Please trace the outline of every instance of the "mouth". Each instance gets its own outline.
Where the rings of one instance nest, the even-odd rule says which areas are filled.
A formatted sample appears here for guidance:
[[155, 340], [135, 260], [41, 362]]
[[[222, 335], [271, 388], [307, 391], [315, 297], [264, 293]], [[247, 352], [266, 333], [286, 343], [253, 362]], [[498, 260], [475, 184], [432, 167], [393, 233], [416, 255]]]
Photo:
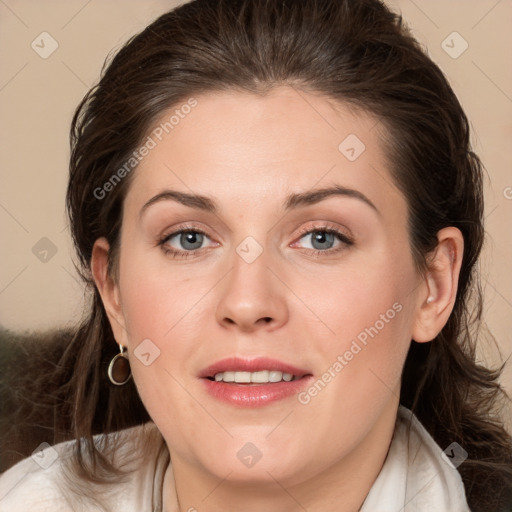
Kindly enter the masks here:
[[262, 384], [294, 381], [301, 379], [305, 375], [292, 375], [294, 374], [273, 370], [262, 370], [257, 372], [239, 371], [228, 371], [216, 373], [214, 376], [206, 377], [210, 380], [220, 382], [242, 384]]
[[206, 391], [215, 398], [239, 407], [251, 407], [262, 406], [298, 393], [309, 383], [312, 378], [311, 372], [278, 360], [260, 357], [252, 360], [237, 358], [230, 358], [222, 360], [204, 369], [198, 376], [204, 384]]
[[312, 374], [309, 371], [275, 359], [260, 357], [251, 360], [238, 357], [232, 357], [217, 362], [204, 369], [199, 375], [200, 378], [205, 378], [212, 381], [239, 384], [263, 384], [296, 381]]

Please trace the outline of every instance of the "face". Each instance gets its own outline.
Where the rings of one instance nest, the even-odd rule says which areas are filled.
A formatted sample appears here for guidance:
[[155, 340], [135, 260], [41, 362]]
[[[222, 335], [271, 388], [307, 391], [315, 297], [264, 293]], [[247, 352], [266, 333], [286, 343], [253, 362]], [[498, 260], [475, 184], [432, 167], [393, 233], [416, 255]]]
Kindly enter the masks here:
[[[220, 478], [239, 480], [270, 480], [270, 474], [284, 485], [298, 483], [344, 461], [353, 453], [390, 435], [390, 424], [396, 415], [402, 366], [410, 343], [417, 307], [417, 288], [420, 279], [414, 267], [408, 235], [406, 200], [394, 185], [379, 136], [382, 127], [375, 119], [315, 94], [283, 87], [263, 96], [234, 92], [199, 95], [195, 106], [173, 126], [172, 132], [156, 142], [135, 171], [124, 205], [117, 289], [121, 313], [119, 325], [114, 325], [117, 341], [127, 344], [133, 375], [144, 404], [167, 441], [175, 467], [187, 467]], [[173, 113], [162, 115], [162, 123]]]

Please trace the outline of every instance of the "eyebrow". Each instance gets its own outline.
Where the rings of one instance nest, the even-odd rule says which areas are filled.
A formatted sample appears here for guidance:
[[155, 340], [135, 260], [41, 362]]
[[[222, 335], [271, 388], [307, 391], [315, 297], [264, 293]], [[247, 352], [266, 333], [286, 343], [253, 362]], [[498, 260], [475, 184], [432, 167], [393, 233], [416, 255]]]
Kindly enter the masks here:
[[372, 208], [375, 212], [380, 213], [376, 206], [362, 193], [356, 190], [336, 185], [335, 186], [299, 193], [289, 195], [285, 203], [285, 209], [288, 210], [303, 206], [311, 205], [333, 196], [343, 196], [357, 199], [361, 201]]
[[[357, 199], [361, 201], [372, 208], [375, 212], [380, 213], [376, 206], [363, 194], [356, 190], [336, 185], [335, 186], [298, 193], [290, 194], [286, 199], [284, 204], [285, 210], [291, 210], [299, 207], [312, 205], [333, 196], [343, 196]], [[153, 204], [166, 200], [171, 200], [189, 207], [212, 213], [218, 213], [218, 207], [215, 201], [211, 198], [207, 196], [182, 192], [171, 190], [165, 190], [148, 200], [143, 206], [140, 212], [140, 217]]]

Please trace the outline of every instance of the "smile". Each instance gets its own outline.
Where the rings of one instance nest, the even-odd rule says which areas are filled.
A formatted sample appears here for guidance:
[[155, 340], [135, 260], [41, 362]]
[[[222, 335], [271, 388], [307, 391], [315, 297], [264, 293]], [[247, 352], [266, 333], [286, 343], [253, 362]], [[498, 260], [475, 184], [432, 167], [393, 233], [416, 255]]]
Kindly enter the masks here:
[[265, 383], [275, 383], [283, 381], [288, 382], [301, 378], [290, 373], [285, 373], [280, 371], [270, 370], [263, 370], [255, 372], [239, 371], [228, 371], [215, 374], [213, 380], [218, 382], [220, 381], [230, 383], [232, 382], [241, 384], [258, 383], [256, 384]]
[[260, 407], [297, 394], [305, 388], [314, 376], [308, 371], [274, 359], [260, 357], [252, 360], [237, 358], [228, 358], [215, 363], [202, 371], [199, 376], [207, 393], [220, 401], [239, 407]]

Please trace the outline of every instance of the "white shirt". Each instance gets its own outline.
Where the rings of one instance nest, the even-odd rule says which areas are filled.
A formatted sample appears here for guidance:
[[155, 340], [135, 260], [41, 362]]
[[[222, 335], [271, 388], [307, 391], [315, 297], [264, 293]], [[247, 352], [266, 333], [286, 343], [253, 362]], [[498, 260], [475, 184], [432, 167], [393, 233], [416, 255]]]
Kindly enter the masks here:
[[[114, 461], [123, 461], [123, 468], [132, 471], [123, 483], [98, 485], [82, 482], [81, 498], [72, 490], [66, 465], [70, 462], [74, 442], [68, 442], [47, 448], [18, 463], [0, 476], [0, 512], [132, 512], [179, 512], [175, 488], [170, 494], [170, 502], [161, 504], [163, 482], [174, 482], [168, 451], [162, 438], [155, 425], [148, 423], [107, 436], [117, 436], [121, 442]], [[407, 408], [400, 406], [394, 433], [385, 462], [359, 512], [470, 512], [466, 501], [464, 487], [459, 473], [418, 420]], [[95, 441], [101, 444], [106, 436], [96, 436]]]

